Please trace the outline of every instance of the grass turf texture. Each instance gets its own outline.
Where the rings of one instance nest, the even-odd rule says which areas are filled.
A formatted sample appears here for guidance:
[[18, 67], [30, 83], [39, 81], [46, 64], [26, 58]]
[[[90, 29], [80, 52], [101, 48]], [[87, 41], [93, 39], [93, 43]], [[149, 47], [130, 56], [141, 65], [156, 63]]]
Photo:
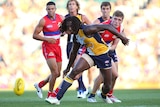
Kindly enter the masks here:
[[[122, 103], [107, 104], [102, 101], [101, 99], [96, 96], [96, 98], [98, 102], [96, 103], [88, 103], [86, 100], [88, 99], [78, 99], [76, 96], [76, 91], [67, 91], [67, 92], [62, 99], [60, 105], [52, 105], [44, 101], [45, 98], [41, 99], [38, 98], [35, 91], [25, 91], [24, 95], [18, 96], [13, 93], [13, 91], [0, 91], [0, 107], [51, 107], [55, 106], [64, 107], [160, 107], [160, 89], [154, 89], [152, 90], [150, 89], [146, 90], [115, 90], [114, 94], [120, 99], [122, 100]], [[46, 96], [47, 95], [47, 91], [43, 91], [44, 96]]]

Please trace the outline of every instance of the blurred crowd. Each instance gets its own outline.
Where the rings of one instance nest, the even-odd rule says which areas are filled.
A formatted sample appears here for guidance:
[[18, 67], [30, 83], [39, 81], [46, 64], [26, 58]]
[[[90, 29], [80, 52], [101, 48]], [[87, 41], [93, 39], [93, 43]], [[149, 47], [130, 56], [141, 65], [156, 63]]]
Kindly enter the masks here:
[[[50, 72], [46, 64], [41, 51], [41, 42], [36, 41], [32, 39], [32, 35], [34, 28], [38, 22], [46, 13], [45, 9], [45, 5], [49, 0], [41, 0], [43, 1], [35, 0], [0, 0], [0, 13], [1, 17], [0, 24], [0, 83], [0, 89], [12, 89], [16, 78], [21, 77], [25, 79], [26, 85], [26, 89], [32, 89], [34, 82], [46, 77]], [[116, 2], [111, 2], [112, 6], [112, 13], [118, 9], [124, 12], [125, 16], [124, 23], [123, 23], [127, 37], [131, 40], [129, 46], [123, 46], [121, 42], [116, 50], [119, 56], [119, 77], [115, 88], [160, 88], [160, 41], [160, 19], [159, 21], [160, 13], [160, 0], [114, 0]], [[81, 8], [80, 12], [87, 15], [92, 21], [101, 15], [100, 8], [100, 2], [92, 0], [81, 0], [80, 4]], [[63, 15], [67, 14], [66, 7], [66, 2], [63, 0], [53, 0], [57, 5], [57, 12]], [[65, 49], [66, 47], [66, 38], [65, 36], [61, 38], [61, 42], [63, 54], [63, 70], [66, 65], [66, 61], [67, 61]]]

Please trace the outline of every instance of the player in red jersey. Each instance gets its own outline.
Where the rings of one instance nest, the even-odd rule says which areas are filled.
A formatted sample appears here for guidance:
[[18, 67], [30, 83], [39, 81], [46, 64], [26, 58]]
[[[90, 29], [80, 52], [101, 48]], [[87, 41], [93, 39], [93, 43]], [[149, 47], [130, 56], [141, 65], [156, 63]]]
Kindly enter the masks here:
[[[42, 90], [41, 89], [45, 84], [49, 82], [49, 87], [48, 96], [46, 99], [47, 102], [52, 96], [54, 87], [56, 80], [60, 75], [61, 68], [62, 64], [62, 56], [60, 44], [60, 37], [61, 33], [59, 29], [60, 25], [64, 18], [63, 16], [56, 13], [56, 4], [53, 2], [51, 1], [47, 3], [46, 6], [47, 15], [44, 16], [39, 22], [35, 29], [33, 34], [33, 38], [40, 41], [43, 41], [42, 46], [42, 48], [43, 54], [46, 60], [48, 66], [51, 72], [51, 73], [46, 79], [39, 82], [40, 83], [35, 83], [34, 85], [37, 90], [37, 95], [41, 98], [43, 98]], [[40, 35], [40, 34], [42, 31], [44, 36]]]
[[[118, 44], [119, 40], [119, 39], [116, 38], [113, 34], [108, 31], [104, 31], [106, 32], [101, 33], [101, 35], [104, 40], [110, 47], [109, 55], [112, 59], [112, 87], [110, 91], [107, 95], [109, 99], [105, 102], [110, 103], [117, 102], [121, 102], [121, 100], [120, 100], [114, 96], [113, 95], [113, 90], [115, 83], [116, 80], [118, 76], [118, 60], [117, 55], [115, 50]], [[124, 17], [123, 13], [120, 11], [115, 11], [113, 15], [113, 16], [112, 20], [109, 14], [111, 9], [111, 6], [109, 2], [103, 2], [101, 6], [103, 16], [97, 19], [95, 22], [97, 23], [99, 19], [99, 22], [103, 22], [103, 24], [112, 24], [117, 30], [119, 32], [125, 36], [123, 28], [121, 25], [123, 21]], [[89, 96], [87, 100], [89, 102], [96, 102], [95, 95], [96, 91], [99, 89], [100, 85], [101, 84], [103, 80], [102, 81], [102, 76], [100, 73], [97, 78], [95, 80], [92, 92]], [[105, 15], [103, 10], [106, 10], [108, 16], [104, 16]], [[104, 20], [104, 17], [106, 17], [106, 20]], [[107, 18], [108, 17], [108, 20]]]

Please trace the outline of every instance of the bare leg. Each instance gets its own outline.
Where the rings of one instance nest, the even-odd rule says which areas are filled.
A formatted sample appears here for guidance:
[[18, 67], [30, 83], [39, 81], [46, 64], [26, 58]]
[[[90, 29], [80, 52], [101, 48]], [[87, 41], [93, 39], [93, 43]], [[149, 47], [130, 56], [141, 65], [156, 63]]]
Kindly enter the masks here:
[[102, 94], [106, 95], [110, 90], [112, 86], [112, 73], [111, 69], [100, 69], [100, 71], [102, 75], [104, 84], [103, 83], [102, 90]]
[[90, 66], [87, 61], [83, 58], [81, 57], [73, 68], [70, 74], [69, 75], [70, 78], [73, 79], [79, 74], [86, 70], [90, 68]]
[[92, 94], [95, 94], [97, 90], [98, 90], [100, 86], [103, 81], [103, 78], [100, 72], [99, 74], [95, 80], [94, 83], [92, 91]]
[[112, 87], [111, 89], [112, 91], [115, 85], [116, 80], [118, 76], [118, 62], [112, 62]]
[[56, 78], [60, 76], [60, 71], [59, 70], [61, 67], [62, 63], [61, 62], [57, 63], [55, 58], [51, 58], [53, 59], [47, 59], [47, 63], [50, 69], [51, 73], [49, 81], [49, 91], [52, 92], [53, 91], [56, 80]]
[[93, 78], [92, 74], [95, 68], [94, 66], [88, 69], [88, 88], [91, 88], [91, 86]]

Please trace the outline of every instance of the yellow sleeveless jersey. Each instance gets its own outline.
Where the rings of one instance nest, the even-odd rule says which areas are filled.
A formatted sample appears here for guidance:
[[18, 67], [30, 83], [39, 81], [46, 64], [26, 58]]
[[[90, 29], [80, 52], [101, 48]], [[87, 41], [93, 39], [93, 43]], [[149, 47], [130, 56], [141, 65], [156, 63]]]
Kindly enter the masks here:
[[83, 31], [83, 30], [85, 26], [86, 25], [82, 25], [82, 30], [81, 28], [76, 36], [77, 42], [79, 42], [81, 44], [86, 46], [87, 50], [87, 53], [88, 51], [89, 55], [93, 55], [96, 56], [101, 55], [109, 51], [109, 47], [107, 45], [103, 40], [98, 33], [95, 33], [94, 36], [89, 38], [85, 36], [84, 32]]
[[76, 17], [82, 22], [82, 15], [80, 14], [79, 13]]

